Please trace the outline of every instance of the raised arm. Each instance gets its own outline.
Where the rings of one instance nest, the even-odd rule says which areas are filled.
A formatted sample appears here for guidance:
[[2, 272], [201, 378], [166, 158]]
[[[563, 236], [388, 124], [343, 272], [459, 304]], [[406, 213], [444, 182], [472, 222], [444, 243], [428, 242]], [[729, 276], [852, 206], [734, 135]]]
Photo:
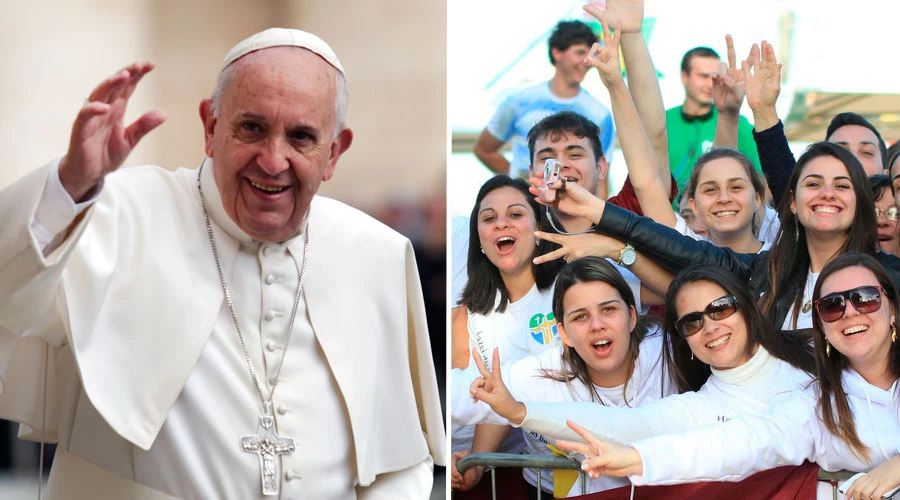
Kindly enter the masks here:
[[600, 15], [605, 15], [607, 22], [614, 25], [621, 21], [621, 48], [628, 76], [628, 87], [644, 128], [655, 152], [658, 175], [663, 184], [664, 190], [668, 193], [671, 188], [671, 175], [668, 163], [668, 143], [665, 119], [665, 109], [663, 103], [656, 70], [652, 62], [642, 31], [644, 11], [644, 0], [607, 0], [604, 7], [602, 3], [585, 5], [584, 9], [599, 19]]
[[[664, 111], [659, 97], [657, 111], [655, 97], [660, 96], [654, 72], [652, 85], [648, 84], [648, 71], [654, 71], [640, 31], [643, 9], [642, 2], [623, 2], [630, 10], [620, 5], [617, 9], [610, 10], [611, 5], [604, 11], [589, 3], [584, 9], [600, 20], [604, 33], [604, 45], [594, 44], [587, 59], [598, 71], [602, 81], [610, 93], [612, 109], [620, 144], [629, 174], [629, 178], [644, 214], [663, 224], [674, 227], [676, 221], [668, 199], [671, 176], [668, 170]], [[619, 62], [619, 46], [628, 34], [623, 26], [623, 20], [619, 18], [615, 34], [610, 34], [607, 23], [608, 15], [626, 19], [632, 27], [636, 25], [637, 33], [629, 33], [635, 67], [628, 66], [630, 82], [626, 87]], [[654, 135], [648, 136], [643, 120], [642, 109], [648, 120], [655, 127]], [[659, 162], [659, 144], [663, 144], [663, 166]], [[628, 89], [633, 85], [637, 85], [641, 93]]]
[[[46, 312], [55, 300], [57, 285], [68, 255], [87, 223], [86, 212], [78, 203], [95, 195], [105, 176], [119, 167], [139, 140], [166, 118], [162, 110], [148, 112], [126, 127], [122, 120], [128, 100], [141, 78], [154, 67], [152, 63], [134, 63], [105, 80], [94, 89], [74, 121], [68, 150], [58, 163], [55, 173], [52, 163], [48, 168], [36, 171], [0, 192], [0, 211], [4, 221], [0, 229], [0, 288], [0, 329], [20, 334], [46, 318]], [[63, 213], [56, 213], [58, 207], [71, 207]]]
[[789, 188], [788, 181], [796, 163], [787, 141], [782, 124], [777, 115], [775, 104], [780, 93], [781, 75], [781, 65], [777, 63], [772, 45], [763, 40], [758, 51], [751, 51], [751, 55], [744, 70], [744, 75], [746, 82], [746, 96], [754, 118], [754, 129], [753, 134], [757, 147], [761, 167], [766, 177], [775, 204], [779, 203]]

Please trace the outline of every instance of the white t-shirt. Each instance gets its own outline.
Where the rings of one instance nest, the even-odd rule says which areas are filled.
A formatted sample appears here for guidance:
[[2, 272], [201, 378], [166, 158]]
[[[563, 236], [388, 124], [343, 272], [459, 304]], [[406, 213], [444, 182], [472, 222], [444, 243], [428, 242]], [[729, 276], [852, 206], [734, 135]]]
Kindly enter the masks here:
[[[520, 401], [580, 402], [611, 407], [634, 407], [654, 401], [675, 392], [675, 387], [662, 373], [661, 351], [662, 347], [662, 334], [655, 327], [641, 343], [633, 374], [625, 387], [621, 386], [609, 388], [594, 386], [590, 389], [577, 379], [567, 382], [555, 380], [545, 376], [545, 371], [558, 372], [562, 369], [561, 350], [548, 350], [537, 356], [530, 356], [508, 364], [503, 362], [503, 378], [514, 398]], [[471, 366], [464, 370], [454, 369], [451, 374], [452, 400], [451, 412], [454, 422], [471, 424], [478, 423], [504, 424], [506, 420], [492, 412], [489, 406], [481, 402], [473, 403], [468, 394], [468, 389], [473, 381], [481, 375]], [[547, 444], [554, 441], [536, 432], [526, 430], [523, 434], [525, 438], [525, 453], [532, 455], [553, 455]], [[604, 477], [589, 482], [586, 492], [596, 492], [627, 485], [628, 481], [621, 478]], [[552, 491], [553, 485], [553, 470], [542, 470], [542, 487]], [[536, 487], [537, 471], [533, 469], [523, 469], [525, 480]], [[581, 494], [580, 483], [576, 483], [571, 494]], [[592, 389], [598, 393], [599, 401], [592, 395]]]
[[[494, 308], [486, 315], [467, 311], [467, 325], [470, 351], [468, 366], [478, 372], [470, 349], [477, 348], [486, 367], [491, 367], [493, 348], [498, 347], [502, 363], [512, 362], [527, 356], [539, 354], [548, 349], [557, 350], [561, 344], [552, 307], [553, 286], [541, 292], [534, 284], [527, 294], [515, 302], [508, 303], [504, 312], [496, 312], [496, 306], [500, 300], [500, 292], [496, 295]], [[462, 425], [454, 421], [451, 427], [451, 447], [453, 452], [471, 449], [474, 434], [474, 425]], [[519, 430], [514, 430], [501, 446], [499, 451], [518, 454], [524, 446]]]
[[812, 328], [812, 304], [813, 292], [815, 284], [818, 279], [820, 273], [815, 273], [808, 270], [807, 279], [803, 291], [803, 295], [801, 309], [798, 316], [796, 326], [793, 322], [794, 307], [792, 305], [787, 314], [781, 328], [784, 330], [795, 330]]
[[[501, 299], [498, 291], [495, 301], [495, 308], [485, 315], [467, 311], [467, 324], [469, 335], [470, 349], [478, 349], [486, 366], [490, 369], [493, 349], [498, 347], [502, 362], [511, 362], [530, 355], [539, 354], [548, 348], [561, 346], [561, 342], [557, 329], [557, 322], [552, 310], [553, 286], [541, 292], [534, 284], [526, 295], [514, 302], [508, 303], [504, 312], [496, 312], [496, 306]], [[474, 363], [470, 353], [470, 365]]]

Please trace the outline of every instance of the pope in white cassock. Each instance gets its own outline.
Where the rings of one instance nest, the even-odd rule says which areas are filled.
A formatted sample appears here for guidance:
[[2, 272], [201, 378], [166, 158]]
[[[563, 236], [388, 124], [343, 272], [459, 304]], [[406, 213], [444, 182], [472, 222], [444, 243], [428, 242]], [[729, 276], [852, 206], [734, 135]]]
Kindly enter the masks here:
[[154, 499], [347, 498], [424, 499], [431, 491], [433, 462], [444, 462], [444, 433], [420, 287], [412, 247], [407, 239], [353, 208], [315, 195], [320, 183], [328, 180], [354, 137], [345, 123], [347, 97], [343, 69], [329, 46], [311, 34], [276, 27], [241, 42], [225, 57], [213, 97], [200, 102], [207, 157], [198, 169], [170, 172], [153, 166], [117, 170], [138, 141], [166, 118], [161, 110], [150, 111], [126, 127], [122, 121], [127, 101], [140, 80], [154, 65], [137, 62], [110, 77], [95, 88], [75, 120], [67, 154], [0, 193], [0, 417], [21, 422], [20, 437], [59, 444], [47, 488], [47, 499]]

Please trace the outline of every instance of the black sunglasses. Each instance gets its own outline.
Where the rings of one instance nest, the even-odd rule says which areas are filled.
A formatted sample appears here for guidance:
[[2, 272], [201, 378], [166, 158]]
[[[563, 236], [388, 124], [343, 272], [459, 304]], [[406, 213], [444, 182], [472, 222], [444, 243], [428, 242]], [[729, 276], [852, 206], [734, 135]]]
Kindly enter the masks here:
[[862, 286], [853, 289], [832, 293], [818, 299], [815, 303], [816, 309], [821, 320], [828, 323], [836, 321], [844, 316], [847, 298], [858, 312], [863, 314], [876, 312], [880, 309], [882, 301], [881, 297], [884, 292], [883, 288], [879, 286]]
[[695, 334], [703, 328], [705, 315], [714, 320], [718, 321], [729, 317], [737, 311], [737, 299], [732, 295], [727, 295], [716, 299], [709, 303], [703, 311], [692, 312], [684, 315], [675, 322], [675, 328], [684, 338]]

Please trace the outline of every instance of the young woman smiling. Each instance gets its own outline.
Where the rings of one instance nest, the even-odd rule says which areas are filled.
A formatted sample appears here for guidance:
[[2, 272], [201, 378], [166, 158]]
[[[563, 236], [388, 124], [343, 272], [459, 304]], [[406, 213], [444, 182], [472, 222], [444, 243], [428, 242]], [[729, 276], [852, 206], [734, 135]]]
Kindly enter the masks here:
[[[586, 432], [581, 432], [589, 445], [561, 445], [590, 455], [583, 463], [585, 470], [598, 471], [601, 466], [606, 473], [631, 476], [634, 483], [660, 484], [706, 480], [739, 480], [755, 472], [782, 465], [796, 465], [806, 460], [815, 461], [825, 470], [848, 470], [866, 472], [847, 489], [845, 499], [877, 499], [900, 484], [900, 419], [898, 415], [900, 364], [900, 345], [897, 341], [898, 307], [897, 287], [879, 263], [869, 255], [849, 253], [837, 257], [824, 267], [815, 288], [814, 340], [818, 378], [815, 383], [776, 404], [765, 415], [742, 417], [716, 427], [638, 441], [629, 447], [600, 442]], [[820, 489], [818, 498], [831, 498], [831, 492]]]
[[718, 246], [728, 248], [738, 253], [756, 253], [769, 248], [769, 244], [760, 241], [756, 235], [760, 229], [765, 186], [759, 176], [753, 175], [753, 165], [744, 153], [728, 148], [714, 148], [700, 157], [695, 165], [687, 185], [688, 202], [694, 214], [707, 229], [707, 236], [712, 243]]
[[[539, 266], [531, 264], [538, 244], [533, 232], [537, 227], [537, 205], [529, 195], [526, 182], [499, 175], [488, 180], [480, 189], [470, 217], [469, 246], [467, 265], [468, 282], [462, 292], [460, 305], [451, 311], [452, 368], [463, 368], [471, 364], [470, 353], [476, 351], [483, 360], [488, 361], [494, 348], [498, 348], [506, 359], [513, 360], [558, 347], [560, 343], [551, 306], [552, 277]], [[454, 425], [452, 432], [453, 461], [469, 452], [506, 451], [519, 451], [523, 445], [521, 435], [517, 432], [508, 437], [508, 429], [495, 426], [467, 427]], [[469, 489], [479, 482], [481, 469], [473, 469], [465, 479], [451, 466], [451, 481], [454, 489]]]
[[[715, 265], [730, 270], [748, 283], [754, 297], [758, 297], [762, 311], [767, 319], [784, 330], [809, 329], [812, 325], [812, 289], [819, 272], [829, 260], [845, 252], [853, 251], [875, 255], [896, 281], [900, 283], [900, 259], [875, 251], [875, 222], [874, 203], [869, 181], [856, 158], [837, 144], [824, 142], [812, 144], [799, 159], [789, 182], [790, 190], [779, 206], [780, 231], [770, 251], [757, 254], [740, 254], [683, 236], [650, 220], [606, 204], [575, 186], [557, 194], [555, 204], [558, 210], [580, 214], [596, 222], [598, 232], [631, 244], [637, 251], [663, 268], [673, 272], [690, 265], [700, 263]], [[543, 193], [533, 186], [532, 193], [540, 197]], [[558, 182], [550, 188], [561, 188], [565, 183]]]
[[522, 404], [506, 387], [497, 368], [492, 373], [482, 367], [482, 377], [471, 385], [472, 396], [489, 404], [495, 412], [514, 424], [548, 437], [561, 438], [578, 437], [566, 425], [567, 419], [578, 421], [594, 434], [613, 441], [629, 442], [650, 436], [684, 431], [726, 421], [739, 415], [762, 413], [775, 401], [810, 382], [814, 363], [807, 345], [798, 339], [772, 334], [770, 325], [757, 309], [755, 298], [741, 281], [731, 273], [713, 266], [697, 266], [685, 270], [676, 277], [666, 297], [666, 314], [663, 340], [663, 361], [667, 374], [675, 383], [680, 393], [634, 408], [615, 408], [582, 403], [547, 403], [534, 400]]
[[[564, 345], [563, 350], [549, 350], [538, 356], [531, 356], [507, 364], [502, 369], [512, 394], [522, 399], [560, 402], [582, 401], [609, 407], [637, 407], [674, 392], [674, 386], [663, 376], [661, 358], [662, 340], [656, 325], [638, 316], [634, 294], [628, 283], [610, 263], [597, 257], [586, 257], [569, 263], [561, 270], [555, 283], [552, 307], [558, 320], [559, 333]], [[496, 418], [485, 404], [474, 404], [468, 393], [470, 384], [481, 375], [474, 365], [464, 371], [452, 370], [452, 417], [455, 424], [469, 425], [482, 422], [505, 424], [505, 420]], [[550, 455], [549, 440], [537, 433], [524, 433], [527, 454]], [[556, 482], [551, 470], [543, 470], [541, 485], [547, 492], [568, 493], [572, 482]], [[590, 491], [599, 491], [623, 485], [625, 481], [606, 478], [590, 485]], [[525, 468], [524, 475], [536, 497], [537, 471]], [[498, 367], [501, 355], [494, 351], [493, 366]]]

